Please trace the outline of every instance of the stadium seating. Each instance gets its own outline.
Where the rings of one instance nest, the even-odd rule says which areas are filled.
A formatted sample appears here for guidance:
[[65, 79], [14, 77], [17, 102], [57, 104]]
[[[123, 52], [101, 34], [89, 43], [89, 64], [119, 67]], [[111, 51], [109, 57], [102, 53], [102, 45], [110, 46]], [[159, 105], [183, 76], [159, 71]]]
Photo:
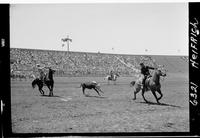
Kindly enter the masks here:
[[[10, 59], [14, 59], [10, 64], [11, 69], [15, 72], [16, 71], [20, 72], [25, 75], [28, 76], [33, 73], [37, 76], [38, 70], [37, 72], [36, 65], [39, 64], [42, 66], [50, 66], [57, 70], [55, 76], [104, 76], [108, 74], [110, 70], [114, 70], [116, 72], [120, 72], [120, 76], [134, 76], [138, 71], [140, 62], [144, 62], [145, 65], [153, 66], [154, 67], [160, 65], [156, 61], [152, 56], [126, 55], [109, 54], [99, 53], [72, 52], [60, 51], [40, 50], [30, 49], [10, 48]], [[180, 58], [185, 61], [188, 60], [187, 57]]]

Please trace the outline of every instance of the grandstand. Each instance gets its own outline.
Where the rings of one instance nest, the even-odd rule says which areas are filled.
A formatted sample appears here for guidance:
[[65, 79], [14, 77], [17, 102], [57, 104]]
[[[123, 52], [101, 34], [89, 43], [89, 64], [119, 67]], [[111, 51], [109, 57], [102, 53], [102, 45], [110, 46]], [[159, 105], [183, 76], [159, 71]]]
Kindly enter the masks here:
[[157, 56], [133, 55], [111, 54], [100, 53], [72, 52], [60, 51], [44, 50], [28, 49], [14, 48], [10, 48], [10, 64], [11, 70], [20, 72], [27, 76], [33, 73], [33, 74], [37, 75], [36, 65], [39, 64], [43, 66], [49, 65], [53, 68], [57, 70], [55, 75], [60, 77], [65, 76], [104, 76], [108, 74], [111, 69], [115, 71], [120, 73], [121, 76], [133, 76], [139, 72], [139, 62], [143, 62], [147, 65], [155, 67], [162, 65], [170, 72], [179, 73], [184, 73], [188, 72], [188, 56]]

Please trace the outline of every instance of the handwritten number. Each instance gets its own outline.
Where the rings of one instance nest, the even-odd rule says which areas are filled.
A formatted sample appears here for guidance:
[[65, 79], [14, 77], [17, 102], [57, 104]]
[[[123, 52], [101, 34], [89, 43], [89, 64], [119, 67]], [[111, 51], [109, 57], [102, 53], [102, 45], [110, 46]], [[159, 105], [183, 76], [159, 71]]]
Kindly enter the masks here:
[[194, 101], [190, 100], [190, 102], [193, 106], [197, 106], [198, 103], [197, 100], [192, 100]]
[[190, 92], [190, 96], [194, 98], [195, 99], [197, 99], [197, 94], [193, 93], [195, 94], [191, 93]]

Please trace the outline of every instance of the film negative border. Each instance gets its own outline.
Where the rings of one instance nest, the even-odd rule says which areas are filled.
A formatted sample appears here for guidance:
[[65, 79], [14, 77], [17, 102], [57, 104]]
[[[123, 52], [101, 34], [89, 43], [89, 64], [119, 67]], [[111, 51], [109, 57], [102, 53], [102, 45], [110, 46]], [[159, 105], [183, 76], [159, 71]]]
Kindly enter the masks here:
[[200, 3], [192, 2], [194, 3], [189, 3], [189, 70], [190, 74], [189, 79], [189, 86], [190, 94], [189, 92], [190, 116], [190, 130], [191, 134], [198, 135], [200, 131], [200, 125], [199, 127], [200, 121], [199, 119], [200, 115], [199, 106], [200, 102], [199, 99], [200, 99], [198, 94], [199, 88], [199, 77], [200, 76], [196, 75], [200, 73], [199, 68], [199, 55], [200, 37], [200, 14], [198, 11], [200, 8]]
[[10, 92], [10, 76], [9, 67], [10, 56], [9, 52], [10, 48], [10, 37], [9, 22], [9, 4], [0, 4], [0, 17], [1, 21], [0, 30], [0, 75], [1, 73], [0, 81], [1, 91], [0, 89], [1, 99], [0, 97], [1, 103], [1, 120], [0, 122], [4, 124], [1, 124], [1, 132], [2, 136], [5, 136], [5, 133], [11, 133], [11, 112], [10, 107], [11, 109]]
[[170, 136], [179, 135], [179, 136], [190, 135], [190, 136], [199, 135], [200, 131], [200, 118], [199, 104], [200, 104], [198, 92], [199, 90], [199, 56], [200, 34], [200, 14], [197, 9], [200, 9], [200, 3], [192, 3], [188, 3], [189, 17], [189, 22], [188, 24], [189, 28], [188, 32], [189, 48], [189, 73], [190, 71], [189, 80], [189, 95], [190, 117], [190, 132], [178, 133], [179, 132], [173, 133], [109, 133], [95, 134], [91, 133], [69, 134], [12, 134], [11, 121], [11, 116], [10, 81], [10, 65], [9, 67], [10, 59], [10, 39], [9, 20], [10, 22], [9, 15], [9, 4], [0, 4], [0, 16], [1, 20], [0, 33], [0, 74], [3, 74], [3, 77], [0, 78], [0, 82], [1, 86], [3, 86], [1, 94], [1, 122], [4, 122], [1, 125], [2, 136], [67, 136], [89, 136], [121, 136], [119, 135], [128, 136], [144, 136], [142, 135], [151, 136], [166, 136], [166, 135]]

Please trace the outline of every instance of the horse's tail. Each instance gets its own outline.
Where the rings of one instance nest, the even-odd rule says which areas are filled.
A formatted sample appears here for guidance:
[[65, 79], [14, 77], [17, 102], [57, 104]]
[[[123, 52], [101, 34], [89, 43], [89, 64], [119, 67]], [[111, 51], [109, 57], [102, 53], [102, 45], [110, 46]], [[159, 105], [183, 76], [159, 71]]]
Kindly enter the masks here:
[[33, 80], [32, 83], [32, 87], [34, 90], [36, 83], [37, 85], [38, 79], [37, 78]]
[[135, 81], [133, 81], [130, 83], [130, 87], [131, 87], [135, 85]]

